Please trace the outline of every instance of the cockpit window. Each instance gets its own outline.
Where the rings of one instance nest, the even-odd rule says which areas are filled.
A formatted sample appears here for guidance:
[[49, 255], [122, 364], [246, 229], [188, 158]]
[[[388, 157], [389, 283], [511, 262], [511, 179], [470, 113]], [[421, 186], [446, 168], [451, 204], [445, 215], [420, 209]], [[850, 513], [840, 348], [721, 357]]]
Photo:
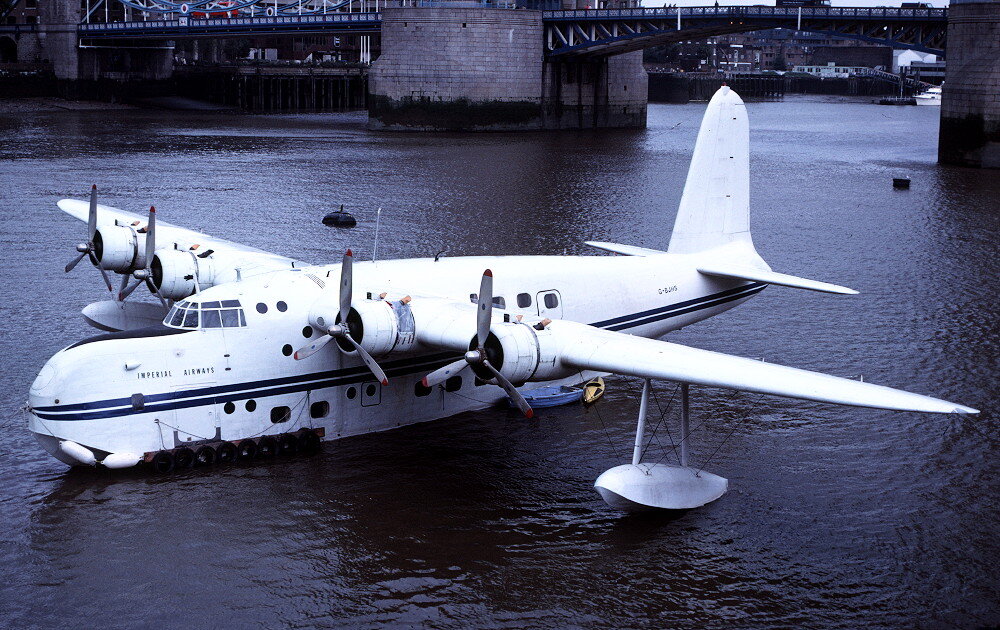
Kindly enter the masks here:
[[208, 301], [200, 303], [185, 300], [176, 303], [167, 314], [163, 321], [164, 325], [176, 328], [205, 328], [246, 327], [246, 321], [239, 300]]

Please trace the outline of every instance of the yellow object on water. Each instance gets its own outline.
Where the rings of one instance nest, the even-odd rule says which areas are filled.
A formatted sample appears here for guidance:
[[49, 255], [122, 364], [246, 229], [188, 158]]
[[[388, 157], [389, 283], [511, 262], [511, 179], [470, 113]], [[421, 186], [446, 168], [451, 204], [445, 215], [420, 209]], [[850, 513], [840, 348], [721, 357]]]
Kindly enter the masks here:
[[583, 404], [591, 404], [597, 401], [605, 392], [605, 384], [602, 377], [597, 377], [587, 382], [584, 386]]

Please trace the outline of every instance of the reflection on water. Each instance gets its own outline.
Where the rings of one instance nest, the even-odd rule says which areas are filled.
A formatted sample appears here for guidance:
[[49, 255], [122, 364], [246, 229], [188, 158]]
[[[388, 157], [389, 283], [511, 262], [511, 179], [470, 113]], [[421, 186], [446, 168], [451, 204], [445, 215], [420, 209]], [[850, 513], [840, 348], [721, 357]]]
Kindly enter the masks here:
[[[99, 184], [104, 202], [135, 210], [155, 203], [163, 219], [306, 260], [334, 260], [347, 246], [370, 256], [375, 208], [383, 207], [380, 257], [580, 252], [588, 238], [663, 248], [669, 236], [703, 106], [651, 106], [647, 131], [458, 135], [370, 134], [360, 114], [252, 117], [134, 111], [30, 114], [0, 119], [4, 350], [0, 430], [0, 619], [5, 625], [78, 626], [336, 625], [704, 627], [761, 626], [972, 626], [997, 623], [997, 432], [993, 423], [998, 351], [996, 248], [1000, 183], [992, 172], [939, 167], [934, 163], [937, 119], [927, 108], [884, 108], [842, 99], [797, 98], [751, 105], [754, 241], [775, 269], [857, 287], [862, 295], [842, 298], [772, 287], [750, 304], [675, 335], [674, 341], [938, 394], [985, 410], [978, 418], [946, 417], [852, 409], [696, 389], [695, 461], [730, 479], [731, 493], [711, 506], [676, 517], [622, 516], [607, 509], [591, 487], [596, 475], [626, 458], [637, 405], [637, 383], [610, 378], [609, 393], [595, 411], [572, 407], [548, 411], [533, 422], [501, 409], [329, 444], [318, 457], [166, 477], [65, 470], [33, 443], [18, 411], [33, 377], [48, 355], [88, 332], [76, 312], [103, 293], [94, 270], [60, 271], [84, 228], [56, 210], [53, 202]], [[333, 231], [320, 226], [321, 216], [342, 202], [363, 221], [355, 231]], [[914, 180], [910, 191], [892, 191], [890, 178], [905, 172]], [[656, 390], [664, 407], [674, 388], [664, 382]], [[667, 448], [670, 420], [656, 434]]]

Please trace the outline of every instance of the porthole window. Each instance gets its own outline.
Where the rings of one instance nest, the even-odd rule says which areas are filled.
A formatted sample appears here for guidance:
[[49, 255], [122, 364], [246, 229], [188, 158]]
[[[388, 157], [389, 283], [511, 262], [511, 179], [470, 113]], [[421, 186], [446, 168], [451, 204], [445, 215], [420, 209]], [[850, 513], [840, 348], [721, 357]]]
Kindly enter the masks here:
[[366, 396], [371, 397], [375, 397], [377, 390], [375, 384], [367, 384], [365, 391]]
[[526, 308], [531, 306], [532, 300], [530, 294], [526, 293], [521, 293], [517, 295], [517, 306], [520, 308]]
[[314, 419], [323, 418], [329, 414], [330, 406], [327, 401], [318, 401], [311, 404], [310, 409], [310, 417]]
[[546, 293], [543, 299], [545, 307], [548, 309], [553, 309], [558, 307], [559, 303], [558, 296], [554, 293]]
[[458, 375], [448, 378], [445, 382], [444, 387], [447, 392], [452, 392], [460, 390], [462, 386], [462, 377]]
[[283, 301], [278, 301], [276, 305], [276, 307], [279, 312], [283, 312], [287, 311], [287, 304]]
[[246, 411], [250, 412], [254, 412], [256, 409], [257, 405], [255, 401], [251, 399], [251, 400], [246, 401], [245, 406]]
[[235, 412], [235, 404], [231, 401], [225, 403], [223, 409], [226, 414], [231, 414]]
[[355, 387], [351, 386], [346, 391], [346, 395], [348, 399], [354, 399], [357, 395], [357, 390]]
[[289, 344], [285, 344], [282, 348], [282, 354], [286, 357], [291, 355], [293, 351], [293, 347]]
[[291, 411], [289, 407], [285, 406], [279, 406], [271, 409], [270, 418], [272, 423], [280, 423], [287, 422], [291, 416]]
[[266, 304], [264, 303], [257, 303], [256, 308], [257, 312], [261, 314], [265, 314], [267, 312], [268, 308]]
[[433, 390], [432, 388], [427, 386], [423, 385], [422, 381], [418, 381], [415, 385], [414, 392], [417, 397], [422, 397], [430, 395]]
[[305, 326], [302, 331], [302, 335], [306, 338], [310, 338], [312, 336], [313, 332], [313, 328], [310, 326]]

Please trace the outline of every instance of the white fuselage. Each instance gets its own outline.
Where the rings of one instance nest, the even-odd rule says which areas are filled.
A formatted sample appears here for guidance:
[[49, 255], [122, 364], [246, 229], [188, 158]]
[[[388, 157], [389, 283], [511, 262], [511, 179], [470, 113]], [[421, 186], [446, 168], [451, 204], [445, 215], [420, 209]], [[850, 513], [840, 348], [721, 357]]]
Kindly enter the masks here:
[[[30, 389], [29, 428], [52, 455], [69, 464], [79, 463], [58, 448], [61, 441], [72, 441], [98, 453], [147, 453], [205, 441], [234, 440], [291, 432], [304, 427], [323, 429], [326, 440], [361, 434], [432, 420], [495, 404], [505, 396], [500, 387], [479, 383], [468, 370], [459, 381], [426, 392], [418, 387], [423, 375], [461, 356], [457, 351], [418, 346], [408, 352], [376, 356], [390, 382], [383, 387], [357, 357], [338, 352], [333, 342], [306, 360], [293, 360], [292, 352], [323, 334], [310, 326], [309, 311], [318, 298], [338, 291], [340, 264], [275, 272], [210, 288], [194, 296], [201, 301], [240, 300], [246, 326], [114, 333], [79, 342], [52, 356]], [[504, 308], [494, 308], [494, 321], [520, 314], [530, 323], [545, 318], [571, 320], [610, 330], [654, 338], [732, 308], [763, 289], [764, 284], [704, 276], [695, 269], [696, 255], [662, 255], [647, 257], [495, 257], [398, 260], [354, 264], [354, 301], [386, 292], [388, 301], [411, 295], [415, 312], [423, 301], [470, 303], [484, 269], [492, 269], [495, 280], [493, 295], [504, 300]]]

